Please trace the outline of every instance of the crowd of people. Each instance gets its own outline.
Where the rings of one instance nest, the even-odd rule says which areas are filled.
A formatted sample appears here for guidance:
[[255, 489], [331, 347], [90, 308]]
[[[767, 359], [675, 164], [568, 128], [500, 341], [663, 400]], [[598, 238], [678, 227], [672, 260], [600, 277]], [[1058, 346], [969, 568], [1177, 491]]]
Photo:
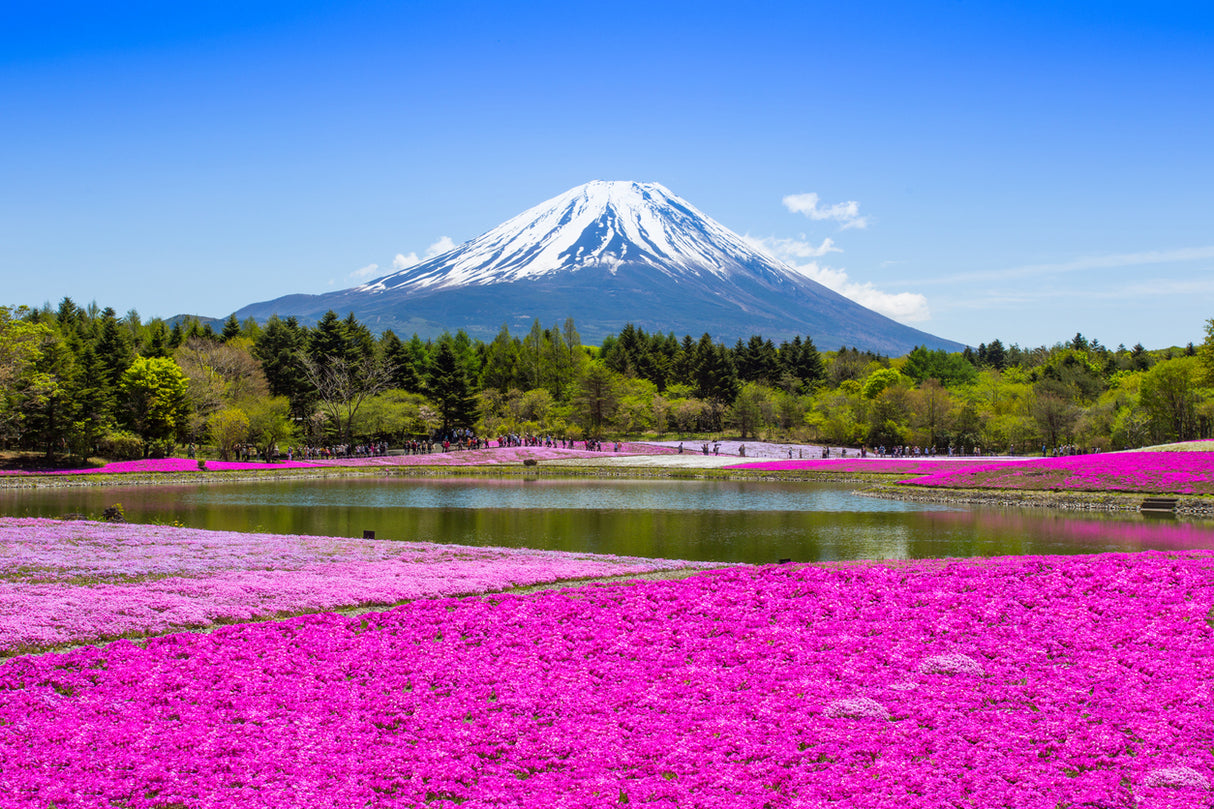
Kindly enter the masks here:
[[[929, 447], [909, 446], [895, 446], [887, 449], [883, 444], [875, 449], [875, 454], [882, 458], [889, 457], [899, 458], [904, 457], [939, 457], [942, 453], [934, 446]], [[982, 448], [975, 445], [970, 452], [966, 453], [963, 448], [950, 444], [947, 448], [947, 457], [979, 456], [983, 455]], [[867, 452], [862, 450], [862, 458]]]
[[611, 451], [620, 452], [623, 446], [620, 442], [607, 442], [605, 450], [604, 443], [599, 439], [593, 438], [578, 442], [573, 439], [562, 437], [527, 435], [520, 435], [511, 433], [503, 435], [498, 438], [498, 447], [537, 447], [571, 449], [584, 449], [588, 451]]
[[322, 446], [287, 447], [286, 454], [287, 460], [320, 460], [360, 458], [384, 456], [388, 454], [388, 445], [386, 441], [364, 444], [342, 444]]

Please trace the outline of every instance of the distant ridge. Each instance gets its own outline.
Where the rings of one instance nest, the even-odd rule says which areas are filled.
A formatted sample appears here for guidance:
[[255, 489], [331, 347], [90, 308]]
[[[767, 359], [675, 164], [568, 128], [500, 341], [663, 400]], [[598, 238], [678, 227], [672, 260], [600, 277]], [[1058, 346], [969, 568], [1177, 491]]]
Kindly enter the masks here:
[[505, 323], [514, 332], [527, 330], [536, 317], [547, 327], [572, 316], [584, 341], [592, 345], [630, 323], [651, 332], [700, 335], [706, 332], [727, 343], [756, 334], [778, 340], [800, 335], [811, 337], [820, 349], [848, 346], [900, 357], [918, 345], [959, 351], [963, 345], [901, 324], [839, 295], [750, 244], [657, 183], [591, 181], [532, 208], [480, 236], [427, 261], [349, 289], [317, 295], [295, 294], [243, 307], [235, 313], [238, 320], [293, 316], [311, 324], [331, 309], [342, 315], [351, 312], [370, 328], [429, 337], [463, 328], [473, 337], [490, 341]]

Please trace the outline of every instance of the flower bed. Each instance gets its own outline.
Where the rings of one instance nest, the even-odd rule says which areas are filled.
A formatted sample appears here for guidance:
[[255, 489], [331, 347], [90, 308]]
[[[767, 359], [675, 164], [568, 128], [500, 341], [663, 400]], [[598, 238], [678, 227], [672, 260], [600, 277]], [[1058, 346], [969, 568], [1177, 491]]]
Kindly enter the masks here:
[[491, 592], [511, 587], [574, 579], [628, 575], [707, 564], [561, 552], [267, 534], [245, 534], [174, 527], [0, 518], [0, 657], [24, 650], [130, 635], [151, 634], [278, 615], [370, 605], [385, 606], [416, 598]]
[[[161, 458], [114, 462], [98, 467], [75, 469], [19, 470], [0, 470], [0, 475], [79, 475], [102, 474], [147, 473], [177, 473], [200, 472], [197, 460], [181, 458]], [[261, 471], [269, 469], [296, 468], [308, 468], [318, 465], [313, 463], [293, 462], [286, 461], [269, 464], [261, 462], [230, 462], [206, 460], [207, 471]]]
[[477, 450], [463, 450], [415, 455], [373, 457], [357, 459], [339, 459], [311, 462], [317, 465], [332, 466], [433, 466], [518, 465], [529, 459], [539, 462], [569, 459], [616, 457], [627, 455], [673, 454], [673, 450], [641, 444], [622, 444], [619, 454], [610, 449], [602, 451], [592, 451], [554, 447], [493, 447]]
[[474, 599], [421, 601], [384, 612], [352, 617], [327, 614], [150, 639], [144, 648], [128, 642], [0, 663], [0, 783], [8, 806], [284, 806], [519, 807], [648, 804], [706, 807], [1120, 807], [1209, 806], [1214, 765], [1214, 638], [1206, 618], [1214, 599], [1214, 557], [1208, 552], [727, 569], [686, 579]]
[[51, 469], [40, 471], [18, 470], [0, 470], [0, 475], [72, 475], [140, 473], [204, 473], [208, 471], [260, 471], [336, 467], [490, 465], [519, 464], [526, 460], [552, 460], [574, 458], [599, 458], [607, 456], [671, 454], [676, 450], [644, 444], [625, 443], [618, 454], [611, 449], [596, 451], [541, 447], [491, 447], [479, 450], [459, 450], [426, 454], [359, 457], [301, 461], [249, 462], [205, 461], [206, 470], [200, 470], [197, 460], [180, 458], [148, 459], [110, 463], [100, 467], [69, 470]]
[[1214, 494], [1214, 452], [1129, 452], [1074, 456], [936, 470], [921, 478], [903, 481], [911, 485], [928, 487], [983, 488], [1047, 491], [1097, 491], [1187, 495]]

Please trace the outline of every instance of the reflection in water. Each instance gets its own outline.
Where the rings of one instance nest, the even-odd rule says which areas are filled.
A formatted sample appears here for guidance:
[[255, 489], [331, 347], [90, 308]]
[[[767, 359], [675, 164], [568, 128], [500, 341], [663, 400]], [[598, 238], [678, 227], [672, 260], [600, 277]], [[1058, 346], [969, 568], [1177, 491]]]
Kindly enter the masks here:
[[988, 509], [971, 512], [933, 512], [925, 516], [942, 531], [968, 535], [976, 532], [976, 523], [981, 522], [981, 531], [1007, 544], [1019, 536], [1046, 535], [1059, 545], [1097, 549], [1133, 551], [1149, 549], [1170, 550], [1187, 550], [1213, 547], [1214, 525], [1207, 521], [1187, 522], [1172, 518], [1162, 519], [1148, 515], [1124, 514], [1078, 518], [1063, 512], [1043, 510], [999, 510]]
[[439, 481], [386, 478], [226, 484], [186, 487], [87, 488], [63, 490], [16, 490], [0, 492], [0, 514], [57, 517], [71, 512], [97, 516], [105, 507], [121, 502], [130, 521], [173, 522], [209, 529], [361, 537], [364, 530], [375, 530], [377, 538], [488, 546], [492, 545], [732, 562], [814, 561], [1075, 553], [1117, 550], [1214, 548], [1214, 524], [1148, 521], [1137, 515], [1097, 516], [1045, 511], [952, 508], [855, 496], [847, 488], [827, 485], [738, 481], [617, 481], [488, 479]]

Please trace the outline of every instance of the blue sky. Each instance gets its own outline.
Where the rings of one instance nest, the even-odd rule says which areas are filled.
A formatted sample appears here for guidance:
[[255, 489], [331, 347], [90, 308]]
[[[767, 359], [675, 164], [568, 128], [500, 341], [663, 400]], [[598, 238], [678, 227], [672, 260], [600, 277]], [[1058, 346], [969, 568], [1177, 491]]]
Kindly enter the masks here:
[[187, 312], [216, 316], [281, 294], [342, 289], [440, 245], [470, 239], [531, 206], [591, 179], [655, 181], [847, 295], [934, 334], [968, 343], [1051, 344], [1081, 332], [1110, 346], [1140, 342], [1151, 348], [1199, 342], [1214, 311], [1214, 7], [1207, 3], [1078, 3], [558, 2], [61, 3], [50, 1], [0, 11], [0, 304], [40, 304], [67, 296], [149, 316]]

